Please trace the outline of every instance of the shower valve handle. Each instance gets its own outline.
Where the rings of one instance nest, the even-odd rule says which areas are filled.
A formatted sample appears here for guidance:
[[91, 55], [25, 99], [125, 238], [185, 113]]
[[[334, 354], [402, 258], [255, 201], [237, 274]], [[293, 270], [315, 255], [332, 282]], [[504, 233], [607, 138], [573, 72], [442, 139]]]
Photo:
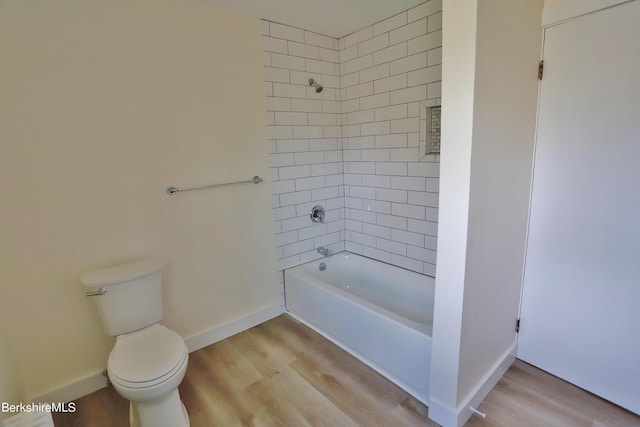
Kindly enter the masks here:
[[312, 208], [310, 215], [312, 223], [324, 223], [324, 221], [325, 211], [323, 207], [319, 205], [317, 205]]

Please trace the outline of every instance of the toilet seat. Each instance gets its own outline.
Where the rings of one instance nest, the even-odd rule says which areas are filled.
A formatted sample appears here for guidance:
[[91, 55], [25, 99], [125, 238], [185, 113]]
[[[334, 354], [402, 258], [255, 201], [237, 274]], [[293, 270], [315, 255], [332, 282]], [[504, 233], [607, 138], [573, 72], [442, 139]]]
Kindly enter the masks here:
[[171, 379], [186, 363], [188, 356], [188, 350], [181, 336], [175, 332], [159, 324], [156, 324], [136, 332], [118, 337], [115, 345], [109, 356], [108, 363], [109, 378], [120, 386], [139, 389], [152, 387]]

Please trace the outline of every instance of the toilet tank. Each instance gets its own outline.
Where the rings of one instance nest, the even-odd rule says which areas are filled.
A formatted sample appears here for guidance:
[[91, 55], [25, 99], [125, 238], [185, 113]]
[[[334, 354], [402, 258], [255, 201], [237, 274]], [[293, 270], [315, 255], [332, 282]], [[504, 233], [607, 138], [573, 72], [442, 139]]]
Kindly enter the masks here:
[[108, 335], [115, 336], [135, 331], [158, 322], [163, 318], [161, 279], [164, 262], [159, 260], [146, 259], [144, 260], [85, 273], [81, 278], [82, 283], [89, 288], [89, 292], [100, 293], [104, 290], [104, 294], [92, 296], [96, 302], [100, 313], [105, 331]]

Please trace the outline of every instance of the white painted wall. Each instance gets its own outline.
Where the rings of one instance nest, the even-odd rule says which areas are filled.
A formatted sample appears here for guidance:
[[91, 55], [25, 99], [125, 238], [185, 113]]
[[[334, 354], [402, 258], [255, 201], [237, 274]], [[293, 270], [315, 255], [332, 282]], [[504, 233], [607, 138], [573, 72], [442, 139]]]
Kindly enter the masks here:
[[477, 9], [445, 0], [443, 30], [443, 113], [440, 230], [433, 343], [431, 397], [436, 407], [430, 409], [430, 416], [445, 426], [458, 425], [469, 416], [465, 406], [483, 392], [481, 388], [500, 367], [515, 347], [515, 323], [519, 307], [526, 232], [537, 101], [537, 64], [540, 53], [542, 0], [515, 2], [500, 0], [473, 2]]
[[429, 417], [444, 425], [452, 425], [457, 406], [458, 386], [465, 277], [465, 262], [467, 255], [467, 248], [471, 170], [471, 153], [473, 129], [475, 74], [476, 59], [477, 1], [463, 2], [443, 0], [443, 66], [442, 99], [443, 104], [441, 120], [441, 170], [440, 187], [439, 242], [436, 275], [433, 336], [431, 364], [430, 406]]
[[526, 236], [537, 105], [538, 83], [537, 68], [541, 47], [541, 20], [542, 2], [538, 0], [519, 1], [485, 0], [479, 3], [476, 54], [474, 108], [469, 221], [468, 235], [458, 402], [462, 402], [502, 355], [515, 344], [515, 323], [518, 316]]
[[[0, 331], [0, 403], [5, 402], [12, 404], [23, 402], [25, 397], [22, 384], [19, 376], [15, 358], [6, 336], [4, 332]], [[5, 413], [0, 411], [0, 421], [12, 415], [12, 413]]]
[[[31, 397], [103, 370], [114, 340], [104, 335], [94, 302], [85, 296], [79, 278], [83, 272], [148, 256], [159, 256], [169, 260], [164, 276], [165, 324], [186, 337], [280, 303], [272, 228], [271, 200], [265, 126], [265, 109], [260, 20], [235, 15], [196, 0], [62, 0], [54, 2], [2, 2], [0, 17], [0, 98], [0, 140], [0, 193], [4, 196], [0, 213], [0, 275], [4, 298], [0, 302], [3, 319], [11, 323], [10, 338], [27, 394]], [[247, 184], [168, 196], [164, 190], [167, 185], [186, 186], [249, 179], [258, 174], [268, 179], [260, 185]]]

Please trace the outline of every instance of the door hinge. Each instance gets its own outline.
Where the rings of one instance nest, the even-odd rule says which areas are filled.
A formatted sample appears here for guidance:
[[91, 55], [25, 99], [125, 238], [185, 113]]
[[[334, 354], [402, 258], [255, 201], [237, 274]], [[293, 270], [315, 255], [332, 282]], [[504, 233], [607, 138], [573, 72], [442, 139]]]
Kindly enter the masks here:
[[544, 62], [542, 59], [539, 63], [538, 72], [538, 76], [539, 80], [542, 80], [543, 76], [544, 66]]
[[516, 333], [519, 333], [520, 325], [520, 319], [517, 319], [516, 324], [516, 325], [515, 329]]

